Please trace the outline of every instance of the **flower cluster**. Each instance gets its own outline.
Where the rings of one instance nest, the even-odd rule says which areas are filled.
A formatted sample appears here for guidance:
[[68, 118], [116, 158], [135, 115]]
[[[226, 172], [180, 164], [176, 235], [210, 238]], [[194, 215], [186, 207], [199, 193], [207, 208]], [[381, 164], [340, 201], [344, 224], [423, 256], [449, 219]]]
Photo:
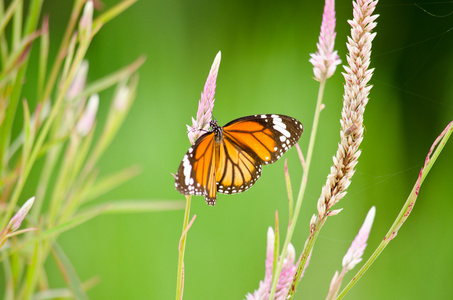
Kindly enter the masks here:
[[195, 143], [199, 136], [208, 131], [212, 117], [212, 112], [214, 105], [214, 98], [216, 86], [216, 81], [220, 64], [221, 58], [221, 52], [219, 51], [215, 58], [210, 71], [202, 93], [201, 98], [199, 102], [197, 115], [197, 119], [192, 118], [192, 126], [187, 125], [188, 132], [188, 136], [191, 144]]
[[314, 54], [310, 54], [311, 58], [309, 61], [314, 65], [313, 72], [317, 81], [324, 81], [333, 75], [336, 69], [336, 66], [342, 63], [336, 51], [334, 51], [334, 44], [336, 35], [335, 30], [335, 25], [336, 21], [335, 16], [335, 4], [334, 0], [326, 0], [323, 15], [319, 39], [317, 46], [318, 51]]
[[362, 257], [365, 249], [367, 245], [367, 241], [369, 236], [374, 219], [376, 211], [374, 205], [369, 211], [362, 226], [343, 259], [342, 264], [343, 269], [340, 273], [336, 271], [331, 282], [329, 289], [329, 293], [326, 299], [334, 299], [336, 297], [343, 279], [346, 273], [354, 268], [358, 263], [362, 261]]
[[372, 76], [374, 68], [369, 70], [371, 50], [371, 44], [376, 34], [371, 32], [376, 26], [375, 20], [378, 16], [373, 14], [377, 1], [363, 0], [358, 0], [354, 4], [353, 21], [348, 21], [351, 26], [351, 36], [348, 40], [347, 47], [349, 51], [347, 58], [348, 66], [344, 66], [346, 73], [343, 73], [346, 82], [344, 90], [342, 116], [340, 121], [341, 125], [340, 137], [341, 139], [336, 155], [333, 159], [334, 163], [328, 176], [317, 205], [319, 218], [322, 219], [330, 213], [334, 214], [339, 212], [335, 211], [330, 212], [331, 207], [336, 204], [339, 200], [345, 196], [346, 190], [355, 171], [354, 170], [361, 152], [359, 148], [363, 138], [363, 118], [365, 107], [368, 102], [368, 95], [372, 86], [368, 84]]
[[[267, 246], [265, 266], [265, 276], [264, 281], [260, 281], [258, 290], [255, 290], [253, 294], [246, 294], [246, 300], [265, 300], [269, 299], [269, 293], [271, 288], [273, 272], [274, 258], [274, 247], [275, 237], [273, 229], [269, 226], [267, 237]], [[296, 269], [295, 260], [295, 250], [292, 244], [290, 243], [284, 260], [283, 267], [278, 280], [277, 287], [274, 299], [279, 300], [284, 300], [292, 281]]]

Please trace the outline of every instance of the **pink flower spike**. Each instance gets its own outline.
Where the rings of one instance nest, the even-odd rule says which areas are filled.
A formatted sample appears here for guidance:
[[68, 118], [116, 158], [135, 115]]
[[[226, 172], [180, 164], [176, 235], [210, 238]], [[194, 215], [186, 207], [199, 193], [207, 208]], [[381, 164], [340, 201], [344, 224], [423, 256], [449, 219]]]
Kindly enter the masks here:
[[[272, 228], [269, 226], [267, 237], [267, 250], [265, 266], [265, 280], [260, 282], [258, 290], [255, 290], [253, 294], [246, 294], [246, 300], [258, 300], [269, 299], [269, 293], [272, 285], [274, 250], [274, 244], [275, 236]], [[288, 246], [287, 254], [284, 260], [282, 269], [278, 281], [274, 300], [284, 300], [292, 281], [296, 269], [295, 262], [295, 250], [291, 242]]]
[[83, 114], [77, 124], [76, 129], [78, 133], [82, 136], [86, 136], [91, 130], [95, 121], [96, 115], [98, 109], [99, 103], [99, 96], [96, 94], [94, 94], [89, 98], [88, 103]]
[[331, 281], [329, 289], [329, 295], [333, 292], [336, 287], [336, 283], [338, 282], [339, 275], [338, 271], [335, 271], [335, 273]]
[[363, 254], [365, 249], [367, 245], [367, 240], [369, 236], [374, 219], [375, 215], [375, 207], [373, 206], [369, 211], [363, 224], [343, 259], [342, 265], [344, 271], [348, 271], [354, 268], [362, 259]]
[[79, 35], [80, 41], [84, 42], [90, 38], [91, 38], [92, 27], [93, 19], [93, 2], [89, 0], [85, 3], [84, 9], [82, 15], [79, 21]]
[[79, 66], [78, 67], [75, 75], [67, 91], [66, 95], [68, 99], [72, 99], [82, 92], [85, 87], [86, 80], [89, 67], [89, 64], [87, 60], [83, 60]]
[[321, 81], [325, 80], [333, 75], [336, 69], [336, 66], [341, 63], [337, 51], [334, 51], [334, 44], [336, 35], [335, 30], [335, 4], [334, 0], [326, 0], [325, 3], [319, 39], [317, 46], [318, 51], [314, 54], [310, 54], [311, 58], [309, 61], [313, 64], [314, 68], [313, 69], [316, 80]]
[[13, 232], [17, 230], [21, 225], [26, 216], [33, 205], [35, 198], [36, 197], [33, 197], [28, 200], [25, 203], [14, 216], [10, 221], [8, 226], [11, 226], [11, 232]]
[[114, 107], [120, 112], [125, 112], [129, 105], [130, 101], [130, 88], [127, 86], [121, 86], [118, 90], [117, 94], [115, 95], [114, 102]]
[[188, 136], [191, 144], [194, 144], [198, 137], [207, 131], [208, 131], [212, 117], [212, 112], [214, 105], [214, 98], [216, 85], [216, 81], [218, 73], [220, 63], [221, 59], [221, 52], [219, 51], [215, 58], [213, 63], [202, 93], [201, 96], [198, 107], [197, 118], [196, 120], [192, 118], [192, 126], [187, 125], [188, 131]]

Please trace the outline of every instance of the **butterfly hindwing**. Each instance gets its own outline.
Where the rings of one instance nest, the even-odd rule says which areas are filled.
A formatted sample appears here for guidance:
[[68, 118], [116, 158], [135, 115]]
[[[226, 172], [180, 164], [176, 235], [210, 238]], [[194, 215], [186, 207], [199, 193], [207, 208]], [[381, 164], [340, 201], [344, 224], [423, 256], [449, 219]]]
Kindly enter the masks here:
[[261, 168], [260, 159], [254, 153], [248, 152], [241, 148], [237, 143], [233, 142], [224, 134], [224, 137], [221, 150], [219, 154], [221, 163], [219, 165], [216, 172], [217, 178], [217, 184], [218, 192], [226, 194], [230, 194], [243, 192], [252, 186], [260, 176], [261, 172]]

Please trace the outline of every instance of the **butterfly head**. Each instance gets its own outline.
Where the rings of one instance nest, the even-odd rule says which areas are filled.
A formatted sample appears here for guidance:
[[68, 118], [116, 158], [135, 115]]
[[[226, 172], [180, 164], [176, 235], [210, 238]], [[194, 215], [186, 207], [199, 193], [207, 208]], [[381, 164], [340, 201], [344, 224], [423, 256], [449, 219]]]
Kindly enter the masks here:
[[220, 137], [222, 135], [222, 131], [223, 131], [222, 127], [218, 125], [218, 121], [216, 119], [212, 119], [210, 123], [211, 128], [210, 132], [214, 132], [215, 136]]

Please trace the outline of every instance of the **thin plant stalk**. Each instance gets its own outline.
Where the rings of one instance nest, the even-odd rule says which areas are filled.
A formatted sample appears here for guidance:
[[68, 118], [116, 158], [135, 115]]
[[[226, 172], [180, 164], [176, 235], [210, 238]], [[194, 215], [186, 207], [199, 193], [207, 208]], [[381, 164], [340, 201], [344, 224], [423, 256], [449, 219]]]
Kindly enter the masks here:
[[74, 3], [71, 15], [69, 19], [69, 23], [67, 27], [59, 49], [58, 53], [56, 57], [45, 88], [42, 96], [41, 101], [45, 101], [49, 98], [56, 81], [58, 75], [63, 61], [65, 57], [65, 53], [69, 44], [69, 42], [74, 31], [75, 26], [77, 25], [77, 21], [84, 4], [87, 0], [76, 0]]
[[[56, 240], [60, 234], [106, 211], [109, 205], [93, 205], [80, 209], [81, 204], [86, 203], [92, 188], [96, 188], [95, 194], [99, 195], [131, 177], [135, 172], [129, 172], [98, 182], [96, 163], [120, 127], [136, 94], [138, 76], [134, 74], [145, 59], [140, 58], [129, 67], [101, 79], [88, 90], [84, 90], [84, 82], [75, 79], [93, 37], [105, 23], [130, 6], [136, 0], [126, 0], [100, 16], [95, 25], [92, 20], [93, 2], [89, 0], [75, 0], [69, 23], [58, 54], [47, 77], [48, 50], [50, 42], [46, 15], [41, 29], [35, 30], [40, 14], [43, 0], [16, 0], [9, 6], [10, 16], [5, 20], [4, 2], [0, 3], [0, 52], [3, 69], [0, 75], [0, 158], [1, 182], [0, 201], [7, 203], [2, 210], [2, 223], [8, 222], [22, 194], [37, 159], [43, 155], [47, 155], [36, 193], [38, 198], [32, 212], [26, 218], [35, 228], [13, 230], [18, 226], [17, 217], [13, 217], [10, 224], [0, 232], [0, 247], [9, 239], [0, 258], [5, 267], [5, 291], [1, 295], [7, 299], [31, 299], [37, 297], [37, 288], [51, 294], [44, 264], [52, 250], [68, 286], [67, 295], [76, 299], [85, 298], [86, 285], [82, 285], [63, 251], [58, 251]], [[86, 103], [86, 99], [93, 94], [93, 90], [103, 90], [116, 83], [118, 88], [111, 106], [102, 136], [98, 141], [93, 138], [96, 121], [93, 107]], [[35, 93], [37, 103], [21, 99], [22, 86], [26, 75], [30, 50], [34, 40], [41, 36], [38, 63], [37, 89]], [[130, 201], [126, 203], [119, 201], [109, 213], [153, 211], [183, 208], [180, 203], [167, 203], [163, 201]], [[16, 117], [19, 103], [23, 104], [23, 130], [18, 134], [12, 134], [12, 124]], [[90, 171], [86, 179], [80, 174], [83, 169]], [[48, 206], [43, 209], [46, 196], [51, 198]], [[4, 28], [11, 29], [11, 34], [5, 36]], [[35, 113], [29, 109], [36, 103]], [[55, 181], [51, 179], [53, 173], [57, 176]], [[78, 23], [77, 34], [73, 31]], [[20, 234], [24, 236], [19, 239], [15, 236]], [[92, 141], [98, 142], [91, 148]], [[91, 115], [87, 112], [91, 106]]]
[[191, 195], [186, 195], [186, 204], [185, 208], [184, 217], [183, 227], [180, 245], [178, 263], [177, 283], [176, 292], [176, 300], [182, 300], [183, 294], [184, 272], [184, 259], [186, 240], [189, 222], [190, 210], [191, 199]]
[[[276, 292], [278, 280], [280, 276], [287, 250], [294, 232], [306, 189], [310, 165], [312, 158], [321, 110], [323, 109], [322, 101], [326, 83], [326, 80], [334, 74], [336, 67], [341, 61], [334, 49], [336, 32], [335, 34], [335, 5], [334, 0], [326, 0], [324, 7], [320, 33], [319, 40], [317, 44], [317, 52], [311, 55], [310, 61], [314, 67], [313, 69], [316, 80], [320, 82], [318, 96], [316, 104], [315, 111], [306, 160], [300, 160], [303, 168], [303, 174], [294, 212], [287, 233], [278, 266], [274, 275], [271, 289], [269, 299], [273, 299]], [[304, 269], [298, 268], [299, 276], [301, 276]], [[307, 260], [311, 252], [305, 254]]]
[[290, 220], [291, 224], [287, 232], [284, 243], [275, 273], [273, 279], [271, 291], [268, 299], [273, 299], [276, 290], [278, 279], [280, 275], [286, 255], [288, 247], [293, 236], [297, 221], [302, 205], [303, 199], [305, 192], [307, 184], [308, 176], [314, 148], [317, 131], [319, 122], [320, 114], [322, 110], [322, 101], [323, 95], [325, 88], [325, 80], [320, 82], [318, 95], [313, 122], [312, 129], [310, 135], [310, 139], [307, 152], [307, 156], [305, 162], [301, 184], [296, 202], [292, 220]]
[[30, 5], [29, 6], [29, 10], [28, 14], [26, 18], [25, 29], [26, 34], [31, 34], [35, 29], [39, 21], [39, 17], [41, 12], [42, 6], [44, 0], [32, 0]]
[[70, 71], [66, 80], [63, 85], [58, 97], [52, 110], [48, 118], [44, 124], [31, 153], [28, 161], [23, 172], [20, 177], [19, 181], [14, 190], [11, 198], [9, 203], [5, 219], [9, 219], [22, 191], [24, 184], [27, 179], [32, 167], [34, 164], [41, 149], [41, 148], [54, 120], [57, 116], [61, 105], [67, 90], [74, 76], [78, 66], [84, 57], [89, 44], [89, 42], [80, 45]]
[[[201, 134], [209, 129], [215, 100], [214, 98], [216, 85], [216, 81], [221, 59], [221, 52], [219, 51], [216, 56], [210, 70], [199, 102], [197, 114], [197, 119], [192, 118], [192, 126], [187, 126], [188, 130], [188, 137], [192, 145], [196, 141]], [[180, 244], [178, 264], [177, 284], [176, 295], [176, 300], [182, 300], [184, 280], [184, 262], [185, 244], [188, 230], [190, 227], [194, 219], [189, 223], [191, 196], [186, 194], [186, 205], [183, 226], [183, 231]]]
[[17, 49], [21, 41], [22, 29], [22, 18], [23, 4], [23, 0], [20, 0], [15, 8], [15, 10], [13, 19], [13, 23], [12, 44], [12, 49]]
[[[7, 146], [9, 143], [12, 125], [16, 110], [19, 100], [22, 84], [27, 67], [28, 57], [29, 59], [30, 48], [26, 48], [29, 50], [24, 50], [23, 55], [20, 59], [24, 62], [12, 74], [15, 78], [10, 92], [4, 92], [9, 94], [1, 96], [6, 98], [9, 97], [9, 102], [4, 112], [5, 114], [3, 119], [0, 112], [0, 170], [3, 170], [3, 167], [6, 162], [7, 150]], [[6, 49], [7, 49], [5, 37], [0, 31], [2, 54], [5, 64], [9, 61], [6, 57], [7, 53]], [[39, 14], [42, 5], [42, 1], [34, 0], [32, 3], [32, 8], [29, 13]], [[33, 22], [29, 20], [26, 29], [25, 35], [31, 35], [36, 29], [37, 22]], [[5, 201], [7, 195], [9, 195], [9, 188], [6, 193], [0, 194], [0, 200]], [[16, 30], [16, 26], [21, 26], [20, 24], [14, 25], [13, 30], [19, 33], [14, 33], [13, 37], [20, 33], [20, 32]], [[4, 227], [11, 214], [0, 223]], [[11, 49], [12, 54], [17, 48], [13, 46]], [[20, 42], [18, 41], [11, 43], [14, 45]], [[16, 4], [22, 7], [17, 0]], [[18, 11], [22, 14], [22, 10], [16, 10]], [[30, 18], [31, 19], [35, 19], [38, 17]]]
[[291, 299], [294, 295], [302, 273], [306, 266], [310, 254], [321, 229], [329, 216], [338, 214], [341, 210], [330, 210], [336, 203], [346, 195], [346, 190], [350, 183], [361, 152], [359, 148], [363, 138], [363, 116], [368, 99], [368, 95], [372, 86], [368, 85], [373, 73], [373, 69], [369, 69], [371, 52], [371, 43], [377, 33], [370, 33], [376, 26], [375, 20], [378, 16], [373, 14], [377, 1], [369, 0], [358, 0], [354, 2], [353, 20], [348, 22], [351, 26], [351, 35], [347, 45], [349, 52], [347, 59], [349, 66], [345, 67], [346, 72], [343, 74], [346, 82], [344, 89], [340, 136], [341, 141], [338, 147], [336, 155], [333, 160], [334, 164], [323, 188], [318, 203], [318, 216], [310, 224], [310, 232], [299, 261], [296, 273], [286, 299]]
[[[40, 45], [39, 63], [38, 68], [38, 78], [37, 99], [43, 99], [43, 92], [45, 79], [47, 71], [48, 58], [49, 54], [49, 17], [45, 16], [42, 22]], [[46, 100], [42, 100], [43, 103]]]
[[[25, 59], [25, 63], [22, 64], [17, 72], [10, 96], [10, 102], [6, 111], [6, 116], [0, 128], [0, 170], [2, 170], [4, 165], [7, 154], [6, 148], [9, 142], [11, 131], [13, 121], [19, 99], [22, 83], [25, 73], [29, 56], [29, 52], [28, 52]], [[26, 178], [21, 174], [18, 181], [7, 209], [7, 213], [5, 214], [3, 219], [0, 223], [0, 228], [5, 228], [7, 220], [9, 220], [16, 204]], [[35, 29], [36, 23], [31, 23], [30, 21], [26, 34], [31, 34]], [[39, 13], [41, 7], [32, 9], [35, 13]], [[2, 197], [7, 196], [4, 193]], [[36, 4], [35, 0], [32, 4]]]
[[[421, 185], [440, 154], [444, 146], [450, 137], [453, 131], [453, 122], [451, 122], [436, 140], [433, 144], [426, 158], [424, 167], [421, 170], [418, 178], [399, 214], [382, 241], [371, 256], [353, 278], [336, 298], [337, 299], [342, 299], [348, 292], [358, 281], [370, 267], [373, 262], [375, 261], [385, 248], [396, 236], [398, 231], [406, 220], [414, 207]], [[434, 153], [431, 152], [435, 149]]]

